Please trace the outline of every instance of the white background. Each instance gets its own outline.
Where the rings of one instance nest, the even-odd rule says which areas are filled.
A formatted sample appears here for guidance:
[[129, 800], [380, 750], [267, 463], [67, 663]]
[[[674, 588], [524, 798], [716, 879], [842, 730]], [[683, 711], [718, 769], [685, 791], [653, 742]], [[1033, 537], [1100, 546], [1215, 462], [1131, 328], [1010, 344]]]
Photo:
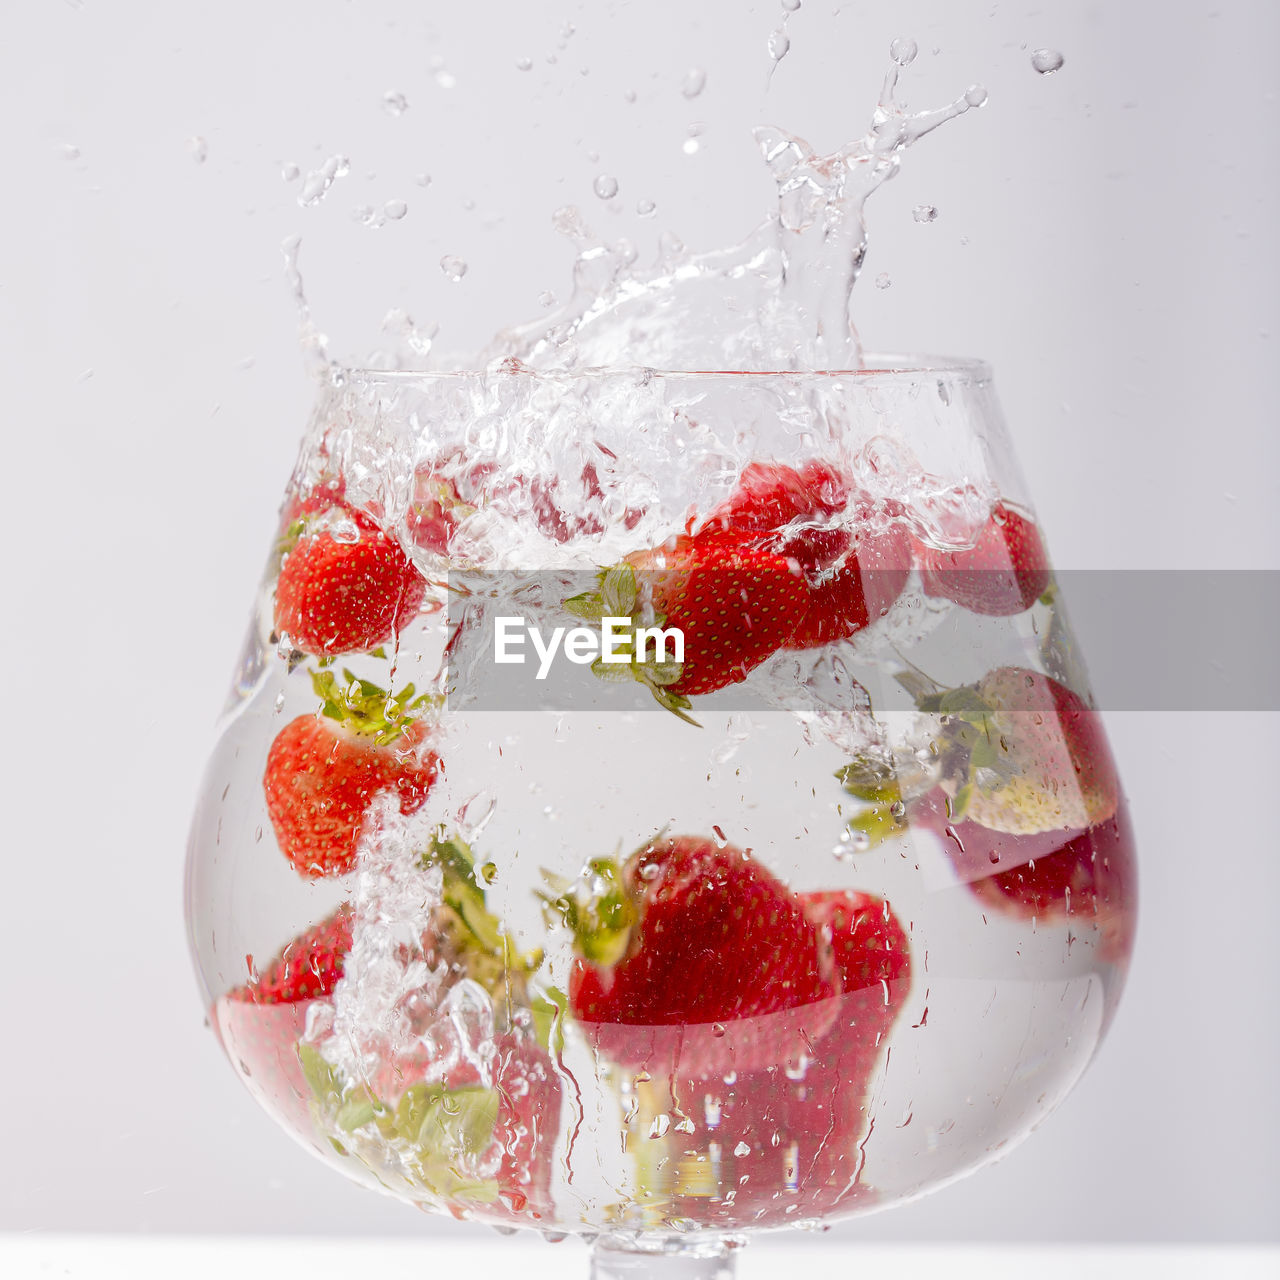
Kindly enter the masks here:
[[[4, 376], [4, 677], [8, 726], [0, 741], [6, 835], [0, 1229], [466, 1235], [466, 1228], [430, 1220], [346, 1184], [279, 1134], [240, 1088], [202, 1024], [180, 916], [185, 826], [310, 395], [279, 246], [299, 233], [309, 297], [338, 355], [375, 348], [385, 312], [401, 306], [459, 350], [538, 310], [541, 290], [564, 294], [572, 252], [549, 226], [555, 208], [576, 202], [607, 238], [630, 235], [648, 257], [662, 227], [699, 249], [737, 240], [763, 215], [772, 187], [748, 134], [756, 122], [780, 123], [827, 150], [864, 129], [893, 35], [914, 35], [922, 50], [904, 90], [914, 107], [939, 103], [981, 80], [991, 102], [923, 143], [871, 207], [872, 249], [857, 319], [871, 346], [980, 355], [990, 360], [1032, 494], [1061, 568], [1280, 568], [1275, 385], [1280, 8], [1266, 0], [1156, 6], [1141, 0], [1033, 5], [949, 0], [805, 4], [787, 23], [793, 47], [768, 86], [766, 40], [783, 15], [776, 2], [468, 3], [221, 0], [216, 6], [88, 0], [11, 0], [0, 47], [0, 352]], [[925, 1201], [835, 1232], [845, 1240], [1276, 1241], [1279, 1180], [1274, 915], [1280, 889], [1275, 832], [1276, 714], [1113, 713], [1108, 719], [1142, 841], [1143, 922], [1127, 1000], [1098, 1061], [1063, 1109], [1003, 1163]], [[301, 209], [281, 165], [311, 169], [342, 152], [352, 167], [317, 208]], [[401, 199], [408, 216], [374, 231], [352, 209]], [[1066, 55], [1060, 74], [1036, 76], [1029, 52], [1046, 45]], [[617, 210], [592, 195], [599, 173], [619, 181]], [[706, 69], [706, 90], [691, 101], [680, 90], [690, 67]], [[470, 264], [457, 285], [439, 271], [445, 253]], [[409, 100], [398, 118], [383, 109], [388, 90]], [[682, 148], [692, 123], [705, 124], [695, 155]], [[935, 224], [912, 221], [920, 203], [939, 208]]]

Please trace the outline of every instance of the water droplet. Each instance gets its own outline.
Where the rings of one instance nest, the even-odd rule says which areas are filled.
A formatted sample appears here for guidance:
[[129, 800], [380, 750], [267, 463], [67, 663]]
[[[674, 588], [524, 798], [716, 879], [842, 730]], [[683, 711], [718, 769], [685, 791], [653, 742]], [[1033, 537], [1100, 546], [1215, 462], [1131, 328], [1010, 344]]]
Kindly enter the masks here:
[[695, 1133], [695, 1125], [691, 1118], [684, 1116], [674, 1127], [676, 1132], [688, 1135]]
[[858, 830], [852, 833], [850, 839], [850, 847], [853, 853], [866, 853], [871, 847], [871, 841], [869, 836], [866, 832]]
[[719, 1023], [712, 1023], [712, 1035], [718, 1038], [725, 1036], [725, 1027]]
[[636, 213], [641, 216], [646, 217], [651, 216], [655, 211], [656, 205], [653, 200], [647, 198], [643, 198], [637, 201], [636, 208]]
[[286, 183], [295, 181], [300, 177], [301, 173], [300, 167], [296, 163], [290, 162], [285, 162], [281, 168], [281, 178]]
[[786, 55], [790, 48], [790, 38], [783, 27], [779, 27], [770, 34], [767, 45], [769, 54], [775, 63], [780, 62]]
[[969, 88], [964, 95], [966, 103], [971, 107], [980, 107], [985, 104], [988, 98], [988, 92], [982, 85], [974, 85]]
[[795, 12], [801, 8], [801, 0], [781, 0], [782, 8], [790, 12]]
[[440, 267], [446, 278], [455, 283], [461, 281], [468, 271], [468, 264], [463, 260], [453, 255], [444, 255], [440, 261]]
[[388, 91], [383, 96], [382, 102], [384, 111], [392, 117], [400, 117], [410, 106], [405, 95], [398, 91]]
[[321, 167], [308, 173], [297, 198], [299, 206], [310, 207], [316, 205], [323, 199], [337, 179], [347, 176], [350, 171], [350, 162], [345, 156], [335, 155], [326, 160]]
[[1034, 51], [1031, 57], [1031, 63], [1034, 70], [1042, 75], [1052, 74], [1061, 69], [1064, 64], [1064, 57], [1060, 52], [1052, 49], [1041, 48]]
[[750, 1146], [745, 1141], [741, 1141], [733, 1148], [734, 1155], [740, 1158], [744, 1157], [750, 1154], [751, 1150]]
[[666, 1112], [657, 1114], [652, 1122], [647, 1135], [652, 1139], [656, 1139], [664, 1137], [670, 1128], [671, 1122], [670, 1116]]
[[532, 59], [528, 57], [520, 57], [516, 63], [516, 68], [521, 71], [531, 71], [533, 64]]
[[544, 290], [538, 296], [538, 301], [541, 306], [548, 308], [554, 306], [557, 301], [556, 295], [551, 290]]
[[715, 835], [715, 841], [718, 847], [722, 849], [728, 844], [727, 838], [719, 825], [713, 825], [712, 829]]
[[627, 90], [624, 94], [624, 100], [629, 104], [634, 104], [637, 100], [637, 94], [635, 90]]
[[906, 805], [900, 800], [896, 800], [890, 806], [890, 812], [893, 817], [900, 819], [906, 814]]
[[681, 92], [686, 99], [693, 99], [700, 95], [705, 87], [706, 81], [706, 71], [701, 68], [691, 68], [686, 74], [682, 85]]
[[882, 290], [888, 289], [892, 283], [891, 278], [887, 272], [881, 272], [875, 279], [875, 288]]
[[81, 157], [81, 151], [79, 147], [74, 144], [66, 143], [62, 145], [61, 152], [64, 159], [68, 161], [73, 161]]
[[618, 182], [613, 176], [606, 174], [599, 174], [593, 182], [593, 189], [597, 197], [603, 200], [611, 199], [618, 194]]
[[891, 42], [889, 50], [891, 59], [900, 67], [907, 67], [914, 61], [918, 53], [918, 46], [916, 41], [908, 37], [898, 37]]
[[208, 152], [208, 142], [203, 136], [193, 136], [188, 142], [188, 150], [193, 160], [198, 164], [203, 164], [207, 158]]
[[936, 207], [929, 205], [917, 205], [913, 211], [913, 218], [918, 223], [930, 223], [936, 220], [938, 213]]
[[398, 221], [406, 216], [408, 209], [407, 203], [402, 200], [394, 199], [386, 202], [382, 210], [384, 217], [389, 220]]
[[283, 709], [286, 700], [283, 691], [277, 695], [274, 704], [274, 710], [278, 713]]

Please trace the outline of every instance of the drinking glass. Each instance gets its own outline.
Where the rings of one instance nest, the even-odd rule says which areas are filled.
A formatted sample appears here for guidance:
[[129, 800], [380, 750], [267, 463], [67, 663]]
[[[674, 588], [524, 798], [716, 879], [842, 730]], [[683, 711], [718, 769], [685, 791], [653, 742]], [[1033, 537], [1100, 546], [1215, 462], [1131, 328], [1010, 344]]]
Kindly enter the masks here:
[[758, 1230], [821, 1225], [909, 1201], [1011, 1150], [1066, 1095], [1098, 1048], [1123, 986], [1136, 916], [1132, 838], [1114, 764], [983, 363], [925, 357], [877, 357], [844, 372], [667, 372], [639, 367], [541, 374], [513, 361], [466, 373], [334, 370], [322, 386], [291, 481], [194, 818], [186, 903], [196, 966], [216, 1034], [244, 1085], [274, 1120], [338, 1172], [420, 1208], [499, 1227], [592, 1237], [595, 1275], [728, 1275], [735, 1248]]

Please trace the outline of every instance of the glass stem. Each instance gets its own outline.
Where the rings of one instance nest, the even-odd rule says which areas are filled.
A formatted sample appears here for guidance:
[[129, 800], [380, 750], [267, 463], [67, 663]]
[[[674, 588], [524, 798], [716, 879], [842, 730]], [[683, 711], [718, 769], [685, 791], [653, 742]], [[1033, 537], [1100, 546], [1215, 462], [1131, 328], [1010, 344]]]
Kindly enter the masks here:
[[715, 1240], [696, 1243], [682, 1239], [661, 1241], [646, 1247], [624, 1240], [602, 1237], [594, 1242], [591, 1249], [591, 1280], [732, 1280], [735, 1275], [736, 1250], [723, 1241]]

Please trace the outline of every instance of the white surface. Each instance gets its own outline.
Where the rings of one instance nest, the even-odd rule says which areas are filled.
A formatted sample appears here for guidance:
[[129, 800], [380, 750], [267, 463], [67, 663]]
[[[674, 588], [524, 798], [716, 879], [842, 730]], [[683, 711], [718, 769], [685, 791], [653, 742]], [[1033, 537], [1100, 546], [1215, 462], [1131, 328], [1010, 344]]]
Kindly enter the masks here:
[[[375, 1239], [316, 1241], [292, 1238], [57, 1236], [26, 1239], [0, 1236], [0, 1265], [10, 1280], [62, 1277], [78, 1280], [147, 1280], [182, 1275], [185, 1280], [219, 1280], [233, 1274], [241, 1280], [277, 1280], [285, 1274], [311, 1280], [345, 1280], [352, 1275], [373, 1276], [403, 1275], [466, 1276], [473, 1280], [504, 1280], [518, 1274], [522, 1280], [588, 1280], [588, 1250], [574, 1240], [553, 1247], [535, 1239], [460, 1245], [430, 1240], [389, 1242]], [[1082, 1275], [1099, 1280], [1273, 1280], [1280, 1271], [1280, 1247], [1148, 1247], [832, 1246], [824, 1243], [782, 1244], [768, 1242], [751, 1245], [737, 1256], [737, 1280], [765, 1280], [793, 1273], [797, 1266], [813, 1277], [861, 1275], [907, 1280], [931, 1280], [943, 1273], [951, 1280], [1077, 1280]]]
[[[1196, 4], [993, 5], [987, 0], [807, 3], [789, 22], [793, 48], [765, 95], [765, 39], [782, 12], [774, 2], [371, 4], [227, 1], [214, 7], [74, 0], [11, 7], [0, 47], [0, 142], [7, 197], [0, 211], [0, 345], [5, 367], [4, 660], [9, 718], [0, 746], [6, 825], [4, 1133], [0, 1226], [8, 1229], [396, 1234], [462, 1243], [466, 1233], [349, 1186], [278, 1134], [242, 1092], [201, 1026], [180, 920], [181, 859], [192, 801], [309, 398], [278, 246], [287, 233], [304, 235], [303, 266], [317, 315], [341, 352], [373, 347], [384, 311], [402, 305], [464, 348], [566, 287], [570, 250], [549, 228], [551, 210], [575, 200], [609, 236], [634, 235], [646, 256], [663, 226], [700, 248], [739, 238], [764, 210], [771, 185], [749, 142], [750, 125], [773, 120], [826, 147], [863, 128], [892, 35], [911, 33], [923, 50], [907, 81], [913, 106], [944, 100], [981, 79], [992, 101], [923, 144], [872, 207], [871, 277], [887, 270], [891, 289], [862, 288], [860, 328], [874, 346], [980, 354], [991, 360], [1031, 490], [1061, 567], [1280, 567], [1274, 381], [1280, 277], [1276, 231], [1279, 8], [1267, 0]], [[1280, 1118], [1273, 912], [1280, 895], [1271, 802], [1280, 761], [1275, 715], [1126, 715], [1109, 717], [1142, 844], [1143, 920], [1130, 991], [1104, 1052], [1062, 1111], [1004, 1163], [931, 1199], [837, 1233], [851, 1240], [1276, 1240]], [[319, 208], [299, 209], [280, 162], [312, 167], [341, 150], [354, 166]], [[354, 205], [406, 199], [408, 216], [375, 232], [351, 219]], [[600, 170], [619, 178], [623, 212], [608, 213], [590, 190]], [[1028, 54], [1042, 44], [1065, 52], [1061, 73], [1036, 77]], [[449, 286], [436, 265], [445, 252], [472, 264], [463, 283]], [[690, 65], [707, 68], [707, 90], [691, 103], [679, 89]], [[381, 107], [388, 89], [405, 92], [411, 108], [393, 119]], [[689, 124], [707, 124], [697, 156], [681, 151]], [[643, 195], [660, 205], [651, 222], [630, 212]], [[937, 223], [914, 224], [911, 208], [937, 205]]]

